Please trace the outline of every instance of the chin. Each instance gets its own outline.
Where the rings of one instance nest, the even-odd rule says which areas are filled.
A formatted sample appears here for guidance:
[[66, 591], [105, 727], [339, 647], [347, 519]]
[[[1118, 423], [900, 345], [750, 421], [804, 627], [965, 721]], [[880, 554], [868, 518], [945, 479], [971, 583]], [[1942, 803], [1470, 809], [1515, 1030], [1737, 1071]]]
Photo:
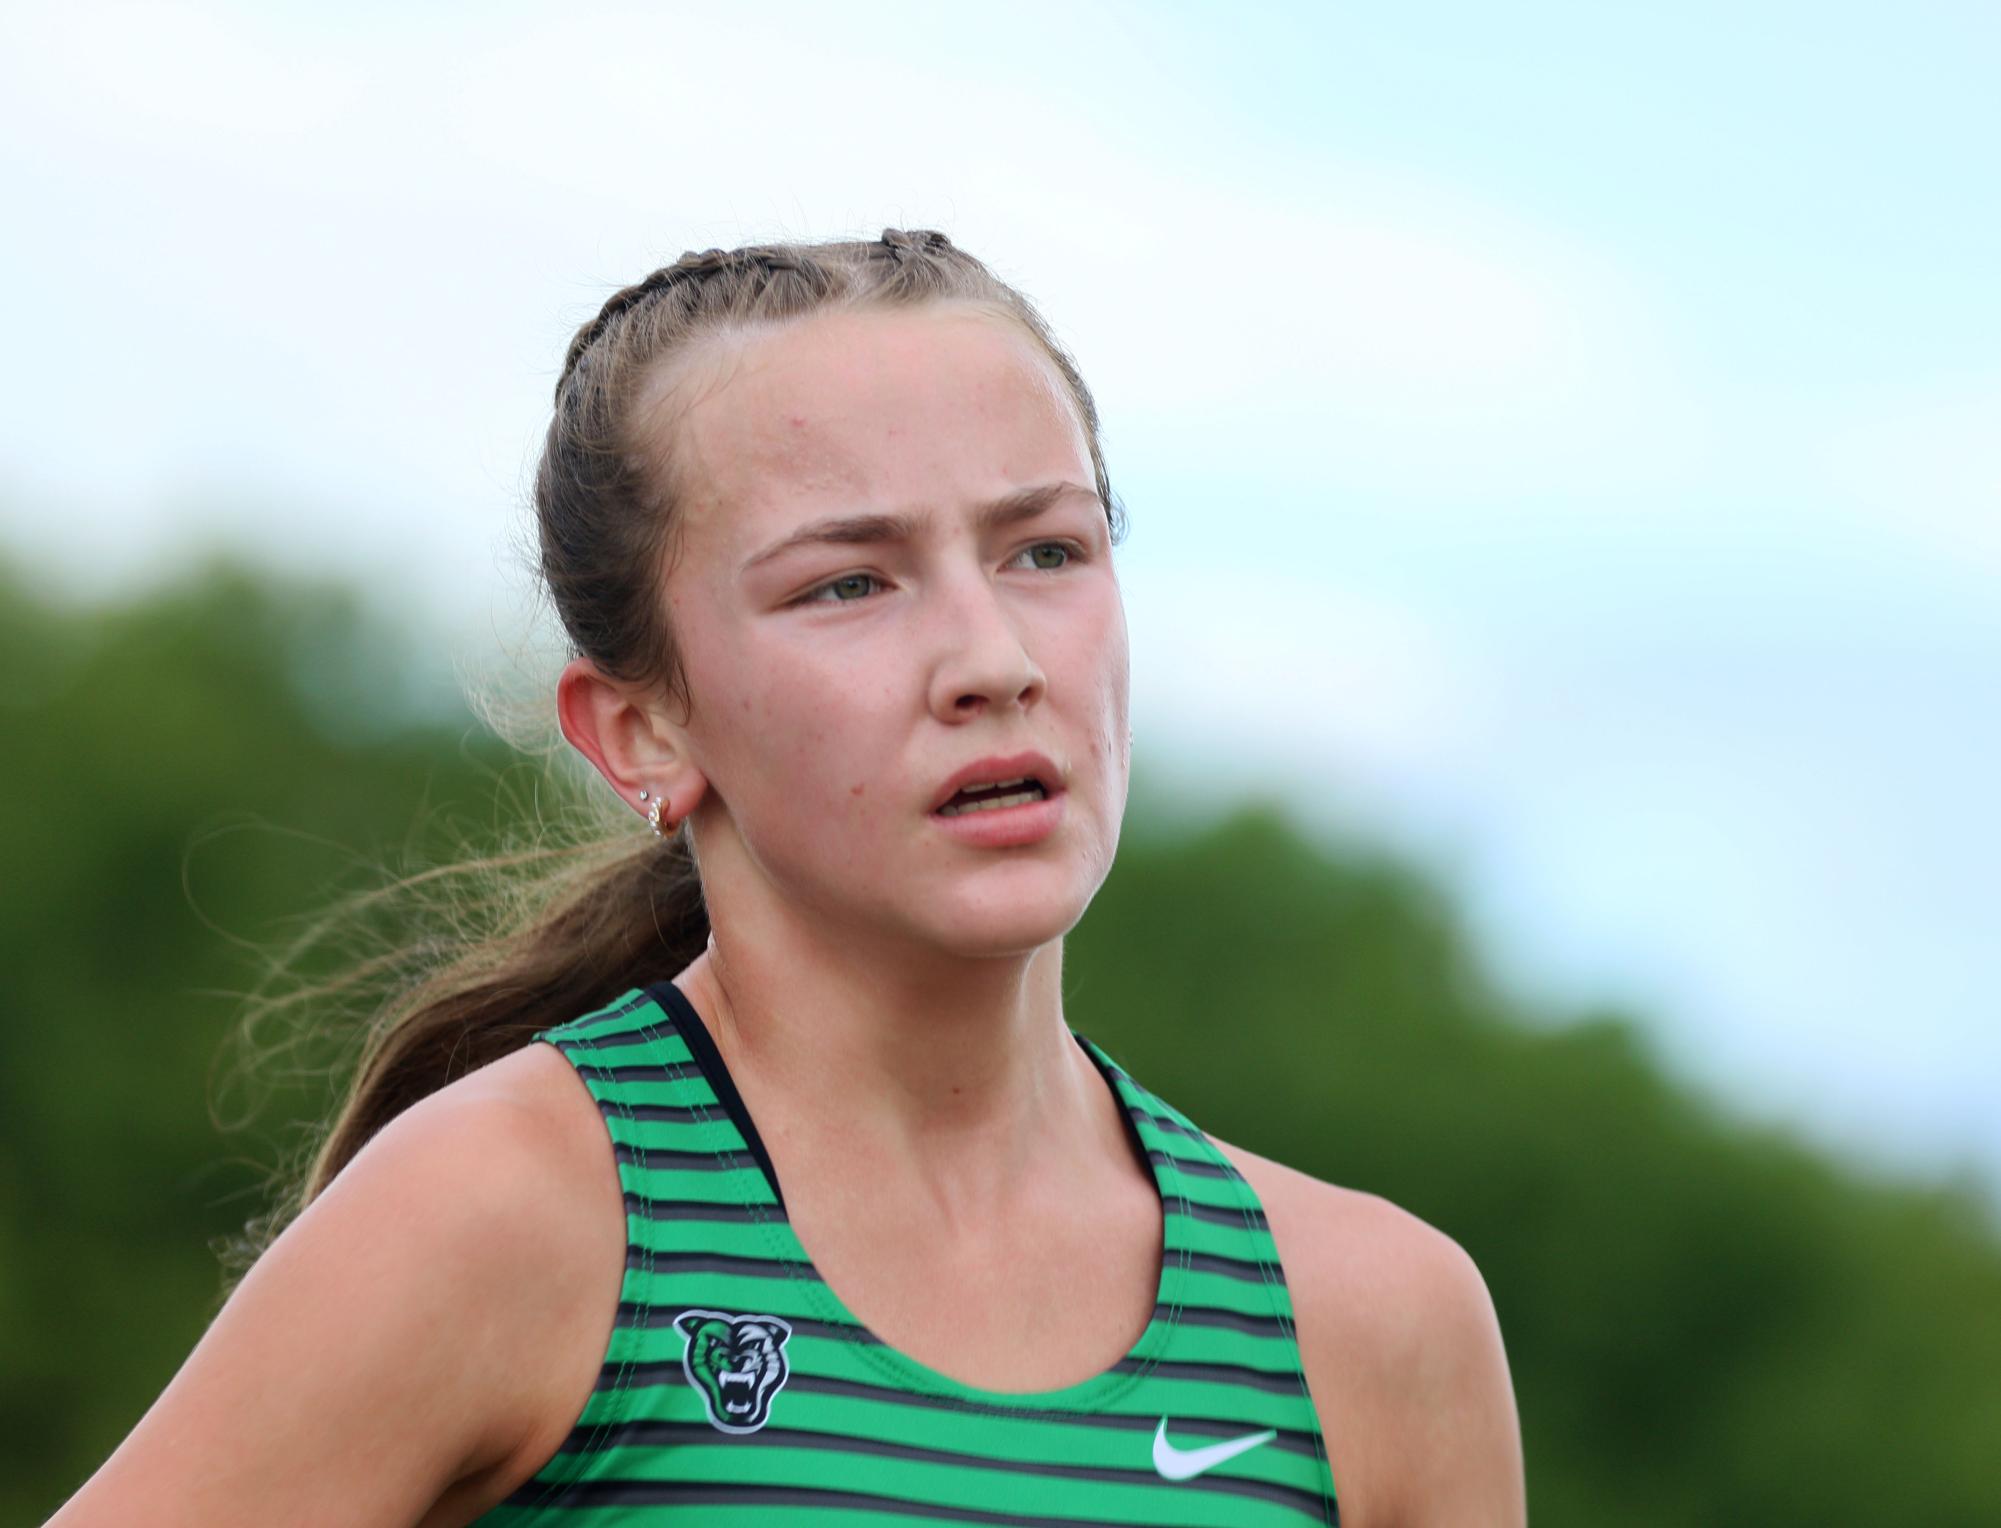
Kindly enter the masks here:
[[1043, 886], [969, 887], [934, 898], [918, 912], [921, 921], [912, 933], [942, 951], [970, 958], [1002, 958], [1029, 954], [1067, 934], [1081, 919], [1096, 888]]
[[1045, 921], [1031, 925], [1024, 921], [1019, 927], [991, 926], [927, 931], [928, 940], [939, 953], [966, 960], [1010, 959], [1029, 956], [1062, 938], [1075, 923]]

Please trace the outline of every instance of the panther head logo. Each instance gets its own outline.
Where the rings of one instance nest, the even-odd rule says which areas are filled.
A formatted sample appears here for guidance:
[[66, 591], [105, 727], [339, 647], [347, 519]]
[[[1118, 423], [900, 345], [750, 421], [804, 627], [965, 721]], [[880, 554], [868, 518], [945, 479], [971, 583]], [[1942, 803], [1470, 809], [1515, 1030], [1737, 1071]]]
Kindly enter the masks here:
[[792, 1332], [789, 1323], [779, 1318], [761, 1315], [735, 1316], [699, 1308], [681, 1313], [673, 1323], [686, 1339], [682, 1365], [689, 1383], [702, 1397], [712, 1425], [728, 1434], [748, 1434], [765, 1426], [773, 1399], [790, 1372], [783, 1349]]

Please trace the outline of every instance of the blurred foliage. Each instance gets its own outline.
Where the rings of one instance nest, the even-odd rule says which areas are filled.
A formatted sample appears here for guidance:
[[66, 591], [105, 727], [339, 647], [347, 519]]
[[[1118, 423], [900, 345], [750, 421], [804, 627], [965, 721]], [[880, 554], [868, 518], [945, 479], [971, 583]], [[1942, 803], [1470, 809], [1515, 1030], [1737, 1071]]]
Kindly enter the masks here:
[[[2001, 1523], [2001, 1237], [1970, 1192], [1872, 1181], [1774, 1132], [1735, 1122], [1665, 1075], [1626, 1018], [1525, 1013], [1487, 979], [1444, 894], [1417, 872], [1368, 852], [1309, 843], [1276, 810], [1252, 806], [1205, 826], [1179, 825], [1137, 796], [1118, 867], [1072, 942], [1065, 978], [1073, 1022], [1217, 1133], [1329, 1179], [1384, 1194], [1452, 1234], [1485, 1271], [1503, 1322], [1521, 1405], [1534, 1521], [1541, 1526], [1877, 1522], [1944, 1528]], [[219, 566], [162, 592], [100, 610], [42, 602], [19, 573], [0, 573], [0, 1005], [0, 1522], [38, 1521], [103, 1460], [167, 1381], [213, 1314], [220, 1280], [210, 1246], [261, 1208], [264, 1171], [331, 1100], [310, 1070], [277, 1076], [250, 1129], [219, 1133], [213, 1112], [251, 1104], [220, 1087], [234, 991], [256, 978], [256, 953], [381, 864], [402, 872], [448, 856], [508, 817], [510, 755], [468, 719], [387, 721], [369, 697], [404, 693], [395, 642], [348, 597]]]

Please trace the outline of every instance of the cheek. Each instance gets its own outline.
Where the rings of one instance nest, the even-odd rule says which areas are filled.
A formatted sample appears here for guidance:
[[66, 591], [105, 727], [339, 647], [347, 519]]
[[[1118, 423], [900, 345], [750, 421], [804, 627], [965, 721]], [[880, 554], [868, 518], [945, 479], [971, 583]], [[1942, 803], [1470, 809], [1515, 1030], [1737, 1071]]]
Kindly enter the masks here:
[[829, 839], [870, 824], [888, 808], [884, 780], [893, 760], [894, 730], [886, 724], [881, 682], [858, 681], [852, 671], [830, 672], [790, 651], [759, 654], [748, 650], [737, 670], [740, 687], [731, 705], [727, 739], [717, 738], [718, 777], [713, 782], [750, 833], [766, 824], [810, 853]]
[[1078, 752], [1071, 759], [1079, 781], [1095, 799], [1101, 827], [1108, 837], [1103, 849], [1108, 859], [1125, 803], [1129, 770], [1129, 647], [1122, 605], [1114, 591], [1080, 609], [1057, 659], [1058, 669], [1050, 674], [1051, 693]]

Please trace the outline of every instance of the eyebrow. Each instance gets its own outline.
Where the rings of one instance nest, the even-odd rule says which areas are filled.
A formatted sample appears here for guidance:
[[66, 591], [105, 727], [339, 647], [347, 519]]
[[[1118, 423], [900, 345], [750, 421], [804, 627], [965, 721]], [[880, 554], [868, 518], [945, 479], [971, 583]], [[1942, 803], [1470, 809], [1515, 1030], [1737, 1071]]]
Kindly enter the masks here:
[[[920, 526], [920, 517], [897, 514], [866, 514], [836, 517], [814, 521], [751, 556], [742, 566], [743, 573], [781, 554], [806, 544], [860, 545], [911, 538]], [[1030, 487], [977, 507], [974, 523], [981, 532], [1003, 527], [1036, 517], [1062, 498], [1078, 493], [1102, 503], [1097, 491], [1067, 480]]]

